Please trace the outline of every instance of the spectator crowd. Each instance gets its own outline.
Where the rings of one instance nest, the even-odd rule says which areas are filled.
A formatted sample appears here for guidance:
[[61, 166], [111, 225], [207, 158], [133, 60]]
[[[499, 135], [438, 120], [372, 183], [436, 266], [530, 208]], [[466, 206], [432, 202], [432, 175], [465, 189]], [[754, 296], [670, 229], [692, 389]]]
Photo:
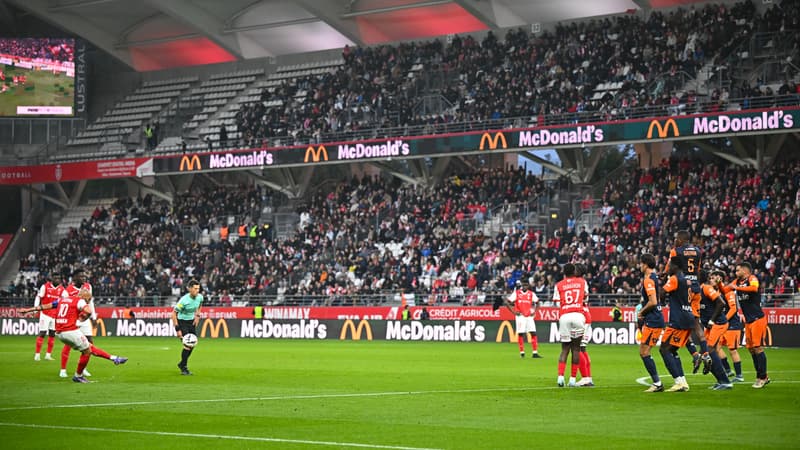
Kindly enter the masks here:
[[74, 39], [54, 38], [0, 38], [0, 54], [15, 57], [19, 57], [45, 61], [70, 62], [74, 61]]
[[[260, 101], [241, 105], [236, 117], [245, 145], [262, 145], [265, 139], [281, 145], [394, 135], [429, 134], [452, 131], [624, 119], [682, 113], [725, 110], [734, 107], [767, 107], [775, 104], [798, 103], [798, 86], [788, 78], [781, 98], [760, 80], [735, 85], [736, 94], [743, 96], [745, 104], [731, 105], [731, 93], [726, 85], [704, 96], [685, 86], [703, 66], [733, 65], [732, 56], [754, 33], [798, 29], [796, 16], [800, 15], [800, 0], [786, 0], [760, 16], [750, 0], [734, 4], [709, 4], [699, 7], [680, 8], [669, 12], [653, 11], [644, 19], [635, 14], [557, 25], [554, 31], [534, 34], [521, 29], [507, 31], [502, 40], [490, 31], [480, 42], [471, 36], [454, 36], [448, 44], [438, 40], [369, 47], [344, 47], [343, 65], [324, 74], [303, 76], [283, 82], [280, 86], [264, 89]], [[421, 98], [444, 97], [443, 107], [426, 108]], [[797, 32], [787, 38], [797, 45]]]
[[[630, 169], [610, 182], [590, 214], [598, 214], [599, 226], [586, 230], [581, 218], [568, 220], [550, 235], [514, 214], [518, 206], [552, 194], [541, 179], [519, 170], [485, 170], [450, 176], [430, 189], [377, 177], [341, 181], [331, 192], [312, 195], [296, 211], [300, 219], [295, 233], [281, 239], [261, 233], [211, 239], [207, 246], [185, 235], [187, 227], [214, 234], [230, 217], [252, 222], [269, 194], [266, 190], [245, 186], [198, 190], [177, 197], [173, 206], [148, 196], [141, 199], [120, 199], [109, 209], [100, 208], [55, 247], [46, 248], [22, 261], [22, 269], [38, 269], [41, 274], [66, 272], [80, 265], [90, 269], [98, 296], [137, 297], [178, 294], [187, 280], [196, 277], [212, 298], [243, 299], [267, 294], [280, 299], [302, 296], [328, 304], [340, 304], [355, 296], [392, 292], [412, 293], [423, 301], [471, 304], [479, 300], [475, 293], [504, 293], [519, 279], [529, 281], [545, 299], [560, 276], [560, 266], [568, 262], [585, 264], [592, 293], [636, 294], [639, 288], [638, 257], [645, 252], [654, 253], [664, 265], [677, 229], [690, 229], [695, 243], [704, 249], [704, 266], [731, 271], [738, 262], [749, 261], [768, 292], [797, 292], [800, 262], [800, 163], [782, 163], [763, 171], [712, 162], [672, 160], [648, 171]], [[31, 293], [37, 283], [16, 286], [16, 294]], [[495, 220], [509, 225], [495, 233], [486, 225]]]

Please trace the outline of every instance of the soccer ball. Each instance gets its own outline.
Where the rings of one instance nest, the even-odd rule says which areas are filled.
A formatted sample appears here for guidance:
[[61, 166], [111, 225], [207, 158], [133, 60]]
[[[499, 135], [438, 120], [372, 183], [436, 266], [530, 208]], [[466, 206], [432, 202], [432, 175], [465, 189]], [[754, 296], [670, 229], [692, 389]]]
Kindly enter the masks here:
[[183, 336], [182, 341], [184, 346], [191, 348], [195, 346], [197, 344], [198, 340], [197, 336], [194, 334], [190, 333]]

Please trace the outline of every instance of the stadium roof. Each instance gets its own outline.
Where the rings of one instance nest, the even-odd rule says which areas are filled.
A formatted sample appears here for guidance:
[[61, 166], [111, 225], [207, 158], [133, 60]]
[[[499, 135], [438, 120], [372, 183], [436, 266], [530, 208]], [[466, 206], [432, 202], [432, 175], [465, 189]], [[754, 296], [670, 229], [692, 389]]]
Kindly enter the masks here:
[[5, 0], [63, 29], [81, 37], [140, 71], [284, 55], [339, 48], [349, 45], [368, 45], [539, 23], [545, 23], [619, 13], [644, 8], [660, 8], [699, 2], [696, 0], [350, 0]]

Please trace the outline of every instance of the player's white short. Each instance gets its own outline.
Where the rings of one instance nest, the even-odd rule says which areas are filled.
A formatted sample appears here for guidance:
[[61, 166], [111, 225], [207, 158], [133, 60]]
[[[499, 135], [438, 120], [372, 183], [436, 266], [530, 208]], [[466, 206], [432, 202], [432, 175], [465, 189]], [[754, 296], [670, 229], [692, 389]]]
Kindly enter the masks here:
[[580, 338], [583, 336], [585, 328], [585, 317], [582, 312], [569, 312], [561, 316], [559, 320], [559, 329], [560, 341], [563, 343], [568, 343], [573, 339]]
[[583, 337], [581, 345], [582, 347], [586, 347], [589, 342], [590, 342], [591, 338], [591, 331], [592, 329], [590, 324], [585, 324]]
[[55, 331], [55, 318], [48, 316], [44, 314], [40, 314], [39, 323], [39, 328], [40, 332], [45, 331]]
[[83, 351], [90, 347], [90, 344], [86, 336], [79, 330], [72, 330], [56, 334], [56, 337], [64, 343], [68, 345], [73, 349], [80, 351]]
[[91, 321], [91, 320], [86, 319], [88, 320], [82, 321], [76, 321], [76, 325], [78, 326], [80, 331], [86, 336], [92, 336], [93, 334], [93, 329]]
[[516, 315], [516, 329], [517, 334], [528, 333], [535, 333], [536, 331], [535, 321], [533, 316], [526, 317], [522, 315]]

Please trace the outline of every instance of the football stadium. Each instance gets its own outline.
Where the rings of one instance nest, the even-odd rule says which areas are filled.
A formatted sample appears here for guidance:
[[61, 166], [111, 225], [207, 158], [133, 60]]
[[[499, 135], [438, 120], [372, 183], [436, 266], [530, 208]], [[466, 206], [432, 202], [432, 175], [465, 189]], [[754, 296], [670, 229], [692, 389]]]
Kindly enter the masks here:
[[581, 0], [261, 0], [130, 2], [118, 0], [0, 0], [0, 196], [0, 354], [0, 432], [8, 448], [335, 448], [420, 449], [799, 447], [800, 313], [800, 0]]

